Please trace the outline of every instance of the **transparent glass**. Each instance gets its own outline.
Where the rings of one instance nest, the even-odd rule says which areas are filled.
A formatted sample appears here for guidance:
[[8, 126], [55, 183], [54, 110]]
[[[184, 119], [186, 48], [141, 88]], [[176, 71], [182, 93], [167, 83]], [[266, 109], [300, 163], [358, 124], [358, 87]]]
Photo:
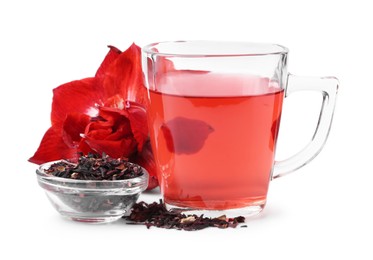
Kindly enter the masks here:
[[141, 192], [145, 190], [148, 184], [148, 172], [143, 168], [144, 174], [139, 177], [122, 180], [99, 181], [83, 180], [79, 180], [57, 177], [46, 174], [44, 170], [49, 168], [54, 162], [50, 162], [41, 165], [36, 171], [38, 182], [41, 187], [45, 190], [47, 196], [54, 207], [60, 214], [75, 221], [90, 223], [106, 223], [114, 221], [126, 214], [138, 198]]
[[[312, 78], [290, 75], [287, 71], [287, 61], [288, 49], [280, 45], [242, 42], [186, 41], [156, 43], [145, 46], [142, 50], [142, 63], [145, 87], [148, 91], [148, 119], [152, 146], [154, 151], [161, 191], [166, 205], [170, 208], [178, 208], [187, 211], [199, 211], [206, 215], [239, 214], [248, 216], [258, 213], [264, 208], [267, 198], [268, 185], [271, 180], [296, 170], [311, 161], [321, 150], [328, 136], [332, 120], [339, 81], [333, 77]], [[304, 149], [287, 160], [275, 161], [276, 144], [280, 123], [283, 99], [294, 91], [310, 90], [320, 92], [323, 100], [319, 118], [313, 138]]]

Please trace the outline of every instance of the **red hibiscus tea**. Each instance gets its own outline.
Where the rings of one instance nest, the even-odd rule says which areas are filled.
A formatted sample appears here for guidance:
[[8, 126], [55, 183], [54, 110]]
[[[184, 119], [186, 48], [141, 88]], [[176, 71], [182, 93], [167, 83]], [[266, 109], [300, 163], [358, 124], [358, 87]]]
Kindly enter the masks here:
[[149, 102], [148, 115], [152, 145], [158, 167], [158, 177], [164, 199], [166, 204], [183, 208], [221, 210], [256, 206], [261, 208], [265, 206], [267, 192], [274, 161], [274, 155], [283, 99], [283, 91], [278, 84], [272, 82], [267, 78], [234, 74], [222, 74], [205, 72], [176, 71], [167, 73], [164, 77], [158, 75], [156, 88], [149, 90]]

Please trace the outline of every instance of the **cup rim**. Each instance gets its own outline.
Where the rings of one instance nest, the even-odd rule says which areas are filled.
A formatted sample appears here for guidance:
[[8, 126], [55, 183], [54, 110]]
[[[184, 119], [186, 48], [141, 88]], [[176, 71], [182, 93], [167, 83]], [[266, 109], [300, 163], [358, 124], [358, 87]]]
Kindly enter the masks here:
[[[42, 170], [45, 169], [54, 163], [60, 162], [63, 161], [67, 161], [65, 160], [54, 160], [56, 161], [52, 161], [41, 164], [36, 170], [36, 173], [39, 180], [48, 181], [52, 181], [54, 184], [59, 183], [64, 184], [64, 186], [67, 184], [82, 184], [86, 185], [88, 184], [109, 183], [114, 185], [116, 184], [120, 185], [121, 184], [132, 183], [132, 184], [136, 183], [140, 183], [144, 182], [144, 184], [148, 185], [147, 182], [148, 182], [149, 174], [145, 168], [139, 165], [138, 166], [142, 168], [143, 172], [143, 175], [136, 177], [127, 179], [115, 180], [88, 180], [74, 179], [59, 177], [47, 174]], [[127, 187], [130, 188], [132, 187]]]
[[[142, 49], [143, 52], [149, 55], [169, 56], [198, 58], [199, 57], [223, 57], [256, 56], [279, 55], [286, 55], [289, 51], [287, 47], [279, 44], [254, 42], [234, 41], [218, 41], [196, 40], [190, 41], [164, 41], [147, 44]], [[171, 47], [179, 46], [178, 51], [173, 51], [167, 50], [163, 51], [158, 49], [161, 45]], [[200, 49], [195, 51], [190, 51], [182, 50], [183, 46], [185, 48], [188, 44], [195, 48]]]

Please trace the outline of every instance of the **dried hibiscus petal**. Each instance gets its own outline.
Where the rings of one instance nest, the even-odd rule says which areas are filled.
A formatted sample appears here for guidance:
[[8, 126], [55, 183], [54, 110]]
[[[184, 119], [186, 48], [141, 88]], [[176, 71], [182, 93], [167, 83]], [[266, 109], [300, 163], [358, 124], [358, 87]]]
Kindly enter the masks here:
[[148, 204], [142, 201], [133, 205], [130, 215], [125, 217], [124, 218], [131, 223], [143, 223], [148, 229], [152, 226], [169, 229], [174, 229], [190, 231], [199, 230], [209, 227], [215, 227], [224, 229], [229, 227], [234, 228], [240, 224], [245, 222], [245, 217], [241, 216], [232, 218], [228, 218], [224, 215], [216, 218], [209, 218], [202, 215], [186, 215], [178, 211], [167, 210], [161, 199], [159, 203], [155, 202]]

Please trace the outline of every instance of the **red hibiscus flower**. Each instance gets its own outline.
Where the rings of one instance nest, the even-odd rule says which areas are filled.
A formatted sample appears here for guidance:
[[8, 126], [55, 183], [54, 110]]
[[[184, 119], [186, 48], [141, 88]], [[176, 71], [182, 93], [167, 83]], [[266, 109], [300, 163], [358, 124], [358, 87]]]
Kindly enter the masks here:
[[39, 164], [60, 159], [76, 159], [80, 151], [84, 154], [91, 152], [102, 154], [103, 152], [114, 158], [125, 157], [147, 169], [150, 175], [148, 190], [158, 185], [154, 160], [149, 140], [145, 106], [146, 98], [146, 92], [142, 82], [141, 61], [141, 49], [133, 43], [126, 51], [122, 52], [115, 47], [109, 46], [110, 50], [97, 71], [96, 76], [63, 84], [53, 90], [53, 97], [51, 117], [52, 126], [48, 129], [43, 138], [38, 149], [28, 161]]

